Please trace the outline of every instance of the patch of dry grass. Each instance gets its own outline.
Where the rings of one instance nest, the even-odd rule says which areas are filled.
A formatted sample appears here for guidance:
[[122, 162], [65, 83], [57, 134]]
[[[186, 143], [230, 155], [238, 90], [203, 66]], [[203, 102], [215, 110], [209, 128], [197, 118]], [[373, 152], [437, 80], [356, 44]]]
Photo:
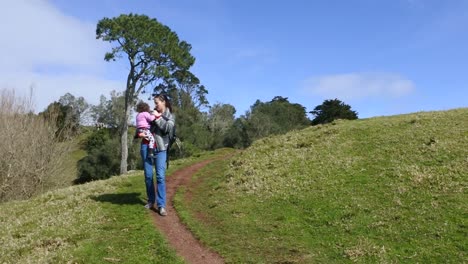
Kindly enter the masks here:
[[31, 98], [20, 97], [16, 96], [14, 90], [0, 89], [0, 157], [0, 202], [18, 199], [24, 199], [54, 188], [57, 182], [61, 182], [61, 177], [64, 169], [63, 165], [66, 158], [70, 151], [70, 145], [58, 142], [55, 137], [56, 128], [56, 120], [52, 115], [48, 119], [32, 114], [33, 106]]

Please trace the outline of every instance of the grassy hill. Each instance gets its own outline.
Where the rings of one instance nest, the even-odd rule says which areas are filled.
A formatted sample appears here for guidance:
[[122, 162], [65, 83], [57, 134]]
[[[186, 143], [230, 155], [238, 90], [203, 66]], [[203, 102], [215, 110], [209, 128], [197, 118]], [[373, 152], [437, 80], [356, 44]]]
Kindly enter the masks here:
[[[146, 195], [144, 181], [143, 172], [139, 171], [123, 176], [113, 177], [107, 180], [97, 181], [48, 192], [28, 200], [7, 202], [0, 204], [0, 263], [179, 263], [183, 262], [169, 246], [164, 238], [155, 228], [148, 210], [144, 209]], [[223, 155], [233, 150], [221, 150], [214, 152], [207, 152], [197, 157], [171, 161], [169, 174], [175, 170], [201, 160]], [[81, 155], [77, 152], [73, 155]]]
[[208, 245], [216, 249], [230, 262], [275, 263], [334, 263], [338, 262], [423, 263], [464, 263], [467, 258], [468, 195], [466, 190], [468, 177], [468, 108], [437, 112], [424, 112], [404, 115], [348, 121], [338, 121], [260, 140], [251, 147], [231, 160], [217, 162], [198, 174], [196, 180], [202, 182], [190, 190], [190, 200], [184, 198], [184, 192], [179, 192], [176, 206], [191, 229]]
[[[196, 185], [178, 192], [176, 205], [184, 220], [202, 241], [222, 254], [228, 262], [241, 263], [344, 263], [348, 262], [373, 263], [463, 263], [467, 258], [468, 197], [466, 193], [468, 174], [468, 108], [441, 112], [432, 112], [349, 121], [339, 121], [257, 141], [252, 147], [229, 160], [214, 162], [195, 176]], [[17, 201], [0, 204], [0, 263], [180, 263], [180, 259], [155, 229], [147, 212], [143, 209], [145, 193], [142, 172], [52, 191], [26, 201]], [[228, 149], [191, 159], [172, 161], [170, 171], [200, 160], [227, 154]]]

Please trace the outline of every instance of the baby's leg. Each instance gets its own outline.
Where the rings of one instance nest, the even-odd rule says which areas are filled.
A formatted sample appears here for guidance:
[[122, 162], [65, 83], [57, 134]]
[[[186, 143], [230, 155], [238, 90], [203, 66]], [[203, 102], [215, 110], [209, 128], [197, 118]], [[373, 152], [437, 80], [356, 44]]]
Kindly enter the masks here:
[[147, 129], [141, 129], [140, 132], [140, 136], [141, 134], [143, 138], [147, 140], [150, 140], [150, 136], [151, 138], [152, 136], [151, 132]]
[[154, 149], [155, 147], [155, 140], [154, 136], [150, 133], [149, 134], [149, 138], [148, 136], [149, 144], [149, 148]]
[[[154, 148], [153, 145], [154, 147], [154, 139], [153, 134], [150, 133], [152, 132], [148, 130], [150, 129], [145, 129], [141, 131], [143, 133], [143, 137], [150, 142], [149, 146], [150, 148]], [[152, 141], [153, 143], [151, 143]]]

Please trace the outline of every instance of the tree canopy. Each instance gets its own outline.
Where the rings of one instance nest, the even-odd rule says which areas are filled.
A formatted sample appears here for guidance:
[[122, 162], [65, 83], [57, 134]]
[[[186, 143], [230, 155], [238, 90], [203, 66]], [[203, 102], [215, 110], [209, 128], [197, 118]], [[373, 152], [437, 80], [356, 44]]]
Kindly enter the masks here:
[[[190, 53], [191, 45], [186, 42], [179, 39], [177, 34], [168, 27], [153, 19], [145, 15], [129, 14], [123, 14], [114, 18], [103, 18], [98, 22], [96, 32], [96, 38], [114, 44], [111, 51], [105, 54], [105, 61], [114, 61], [125, 57], [128, 61], [129, 65], [125, 94], [124, 111], [124, 117], [121, 121], [121, 174], [126, 173], [127, 169], [128, 145], [127, 139], [128, 125], [131, 110], [136, 103], [138, 96], [146, 87], [150, 87], [156, 92], [169, 92], [170, 88], [177, 89], [177, 84], [188, 79], [180, 77], [185, 75], [194, 76], [189, 74], [189, 70], [196, 60]], [[195, 81], [193, 85], [200, 87], [199, 82]]]
[[91, 116], [95, 121], [95, 122], [104, 124], [106, 127], [121, 130], [122, 123], [121, 122], [124, 118], [124, 111], [121, 110], [124, 108], [124, 101], [125, 99], [123, 94], [115, 91], [111, 91], [109, 100], [103, 95], [100, 96], [99, 104], [90, 107]]
[[56, 124], [55, 137], [60, 141], [66, 140], [69, 137], [74, 135], [79, 132], [80, 124], [80, 119], [78, 113], [74, 110], [72, 106], [68, 105], [64, 105], [59, 102], [55, 101], [47, 106], [47, 107], [44, 111], [39, 113], [39, 116], [41, 116], [48, 120], [52, 121]]
[[96, 32], [97, 38], [106, 41], [118, 44], [105, 54], [105, 61], [115, 60], [121, 58], [125, 55], [129, 61], [130, 67], [127, 82], [127, 89], [130, 92], [141, 91], [147, 84], [152, 84], [156, 87], [154, 82], [161, 81], [168, 83], [175, 80], [174, 73], [182, 71], [186, 71], [194, 64], [195, 59], [190, 53], [191, 45], [184, 41], [180, 41], [176, 33], [170, 30], [170, 28], [162, 24], [155, 19], [152, 19], [145, 15], [141, 15], [131, 14], [127, 15], [123, 14], [115, 18], [104, 18], [98, 22]]
[[301, 129], [311, 124], [307, 117], [305, 107], [299, 104], [289, 102], [288, 98], [280, 96], [276, 96], [270, 102], [262, 102], [258, 100], [251, 106], [249, 111], [244, 115], [235, 120], [225, 134], [223, 142], [224, 146], [230, 147], [243, 148], [247, 147], [255, 140], [274, 134], [282, 134], [294, 129]]
[[84, 98], [85, 97], [79, 96], [81, 97], [76, 97], [70, 93], [66, 93], [66, 94], [60, 97], [58, 102], [62, 105], [71, 107], [73, 113], [78, 119], [80, 123], [84, 123], [85, 121], [85, 114], [88, 109], [89, 109], [89, 105]]
[[358, 118], [358, 112], [351, 110], [351, 106], [348, 105], [341, 101], [337, 99], [331, 100], [325, 100], [322, 104], [315, 107], [310, 113], [316, 117], [312, 121], [312, 125], [325, 124], [337, 119], [348, 119], [352, 120]]
[[270, 102], [262, 102], [258, 100], [252, 105], [249, 113], [247, 113], [248, 125], [250, 133], [250, 138], [255, 139], [260, 138], [272, 134], [280, 134], [285, 133], [293, 129], [300, 129], [310, 124], [310, 120], [307, 119], [305, 107], [299, 104], [289, 102], [288, 98], [279, 96], [275, 96]]

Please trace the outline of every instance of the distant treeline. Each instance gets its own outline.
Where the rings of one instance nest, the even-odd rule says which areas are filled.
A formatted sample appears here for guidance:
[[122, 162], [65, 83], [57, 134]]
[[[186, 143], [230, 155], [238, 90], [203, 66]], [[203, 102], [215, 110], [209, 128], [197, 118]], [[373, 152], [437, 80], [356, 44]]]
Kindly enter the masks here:
[[[251, 145], [255, 140], [272, 135], [283, 134], [292, 130], [304, 128], [313, 124], [328, 123], [337, 118], [357, 119], [357, 114], [349, 106], [338, 100], [327, 100], [310, 112], [316, 117], [311, 121], [307, 116], [306, 108], [299, 104], [290, 102], [286, 97], [277, 96], [267, 102], [256, 101], [245, 114], [235, 118], [236, 111], [235, 107], [229, 104], [217, 103], [211, 106], [207, 105], [196, 104], [190, 95], [175, 91], [170, 95], [176, 117], [177, 134], [183, 144], [179, 147], [173, 148], [170, 154], [173, 158], [187, 157], [202, 151], [218, 149], [224, 147], [245, 148]], [[119, 146], [121, 121], [124, 117], [123, 107], [125, 97], [120, 93], [113, 91], [108, 99], [102, 94], [99, 104], [95, 105], [88, 104], [83, 97], [76, 97], [68, 93], [61, 97], [58, 102], [51, 103], [41, 115], [45, 115], [52, 111], [60, 113], [59, 126], [67, 127], [70, 132], [76, 135], [82, 133], [82, 128], [87, 127], [86, 131], [91, 131], [84, 142], [83, 147], [87, 152], [87, 156], [79, 161], [78, 175], [76, 183], [81, 183], [93, 180], [106, 178], [119, 174], [120, 154]], [[129, 131], [129, 146], [128, 169], [141, 169], [138, 142], [132, 141], [133, 130]]]
[[[77, 97], [69, 93], [65, 94], [58, 101], [53, 102], [38, 114], [34, 114], [32, 99], [17, 97], [12, 90], [2, 89], [0, 95], [0, 136], [4, 146], [0, 151], [3, 158], [0, 162], [0, 201], [29, 198], [34, 195], [65, 184], [61, 178], [65, 170], [64, 161], [70, 158], [72, 148], [77, 148], [73, 144], [80, 142], [79, 148], [86, 151], [86, 156], [78, 161], [78, 168], [75, 183], [79, 183], [108, 178], [119, 173], [121, 151], [120, 146], [121, 125], [124, 118], [124, 97], [122, 93], [112, 91], [109, 98], [102, 95], [98, 104], [94, 105], [90, 104], [82, 97]], [[311, 121], [307, 116], [306, 108], [299, 104], [290, 102], [286, 97], [277, 96], [267, 102], [256, 101], [245, 114], [236, 117], [236, 108], [229, 104], [217, 103], [210, 106], [204, 98], [202, 103], [189, 94], [174, 89], [170, 95], [176, 117], [177, 133], [182, 143], [180, 147], [174, 147], [170, 154], [173, 159], [195, 155], [203, 151], [227, 147], [243, 149], [250, 146], [255, 140], [272, 135], [281, 134], [315, 124], [331, 122], [334, 118], [356, 119], [357, 115], [349, 106], [338, 100], [327, 100], [310, 112], [316, 117]], [[139, 141], [133, 139], [134, 127], [128, 131], [129, 147], [128, 170], [141, 169], [141, 160], [139, 150]]]

